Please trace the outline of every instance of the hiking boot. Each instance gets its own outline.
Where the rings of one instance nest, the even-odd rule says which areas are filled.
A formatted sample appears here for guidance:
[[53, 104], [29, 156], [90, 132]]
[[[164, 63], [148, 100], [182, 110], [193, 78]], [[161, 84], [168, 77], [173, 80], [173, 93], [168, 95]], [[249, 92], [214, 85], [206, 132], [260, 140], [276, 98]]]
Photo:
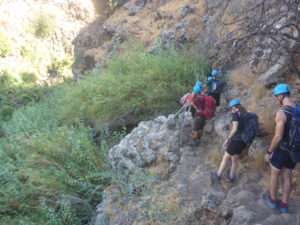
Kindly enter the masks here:
[[226, 171], [225, 174], [225, 176], [228, 181], [228, 182], [233, 183], [235, 181], [235, 177], [232, 178], [230, 175], [230, 171]]
[[195, 139], [197, 140], [194, 139], [189, 142], [188, 143], [189, 146], [194, 147], [200, 142], [200, 139]]
[[283, 213], [287, 213], [288, 211], [287, 206], [285, 203], [285, 207], [283, 207], [281, 201], [278, 203], [280, 211]]
[[217, 172], [211, 172], [210, 177], [211, 175], [211, 180], [214, 181], [220, 181], [221, 180], [221, 176], [218, 176]]
[[276, 209], [277, 207], [277, 203], [272, 203], [271, 200], [270, 196], [268, 196], [264, 194], [261, 196], [261, 201], [270, 208], [272, 209]]
[[188, 143], [189, 146], [194, 147], [196, 144], [196, 140], [192, 139], [194, 140], [192, 140], [189, 142]]

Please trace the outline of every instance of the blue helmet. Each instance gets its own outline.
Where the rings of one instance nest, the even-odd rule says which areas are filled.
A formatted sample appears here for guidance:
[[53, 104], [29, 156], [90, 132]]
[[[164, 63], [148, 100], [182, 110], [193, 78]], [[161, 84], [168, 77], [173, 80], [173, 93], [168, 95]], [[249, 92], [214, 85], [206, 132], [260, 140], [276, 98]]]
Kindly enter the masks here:
[[203, 85], [202, 82], [197, 82], [196, 85], [200, 87], [201, 89]]
[[276, 96], [280, 94], [289, 93], [291, 92], [291, 88], [286, 84], [278, 84], [274, 89], [274, 96]]
[[214, 79], [210, 76], [209, 78], [208, 76], [208, 81], [210, 81]]
[[200, 87], [196, 85], [195, 87], [194, 85], [193, 92], [196, 94], [200, 94], [201, 92], [201, 88]]
[[218, 71], [217, 70], [213, 70], [212, 72], [212, 76], [213, 76], [217, 77], [218, 75]]
[[241, 103], [237, 100], [235, 99], [231, 101], [229, 107], [230, 105], [230, 109], [232, 106], [241, 105]]

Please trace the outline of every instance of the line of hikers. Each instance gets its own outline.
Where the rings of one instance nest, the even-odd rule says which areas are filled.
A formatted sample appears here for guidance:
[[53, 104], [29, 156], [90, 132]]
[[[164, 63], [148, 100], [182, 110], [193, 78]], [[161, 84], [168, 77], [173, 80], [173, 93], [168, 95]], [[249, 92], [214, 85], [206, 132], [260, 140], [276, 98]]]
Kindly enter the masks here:
[[[276, 127], [274, 136], [269, 147], [266, 152], [265, 161], [270, 164], [271, 172], [269, 185], [270, 191], [270, 196], [262, 195], [261, 199], [269, 208], [276, 209], [278, 205], [282, 213], [287, 213], [287, 203], [290, 192], [291, 184], [291, 172], [295, 167], [296, 163], [300, 161], [300, 105], [296, 105], [293, 101], [290, 94], [291, 90], [289, 86], [285, 84], [278, 84], [274, 89], [274, 95], [280, 104], [280, 107], [277, 112], [275, 118]], [[220, 181], [228, 162], [231, 161], [231, 167], [230, 171], [226, 172], [225, 176], [230, 182], [234, 182], [236, 177], [237, 161], [241, 152], [245, 149], [247, 145], [251, 144], [258, 131], [258, 118], [256, 114], [246, 111], [238, 99], [234, 99], [229, 104], [232, 114], [232, 127], [230, 132], [224, 143], [227, 146], [221, 163], [217, 171], [211, 173], [212, 180]], [[200, 141], [202, 135], [206, 120], [215, 116], [215, 108], [220, 105], [220, 83], [217, 81], [218, 71], [214, 69], [205, 86], [203, 86], [201, 82], [197, 82], [193, 89], [193, 93], [184, 97], [180, 100], [192, 114], [193, 120], [193, 140], [187, 144], [191, 146], [196, 146]], [[282, 195], [281, 201], [277, 201], [277, 195], [279, 183], [279, 177], [282, 171], [283, 176]], [[207, 88], [203, 92], [202, 88]]]

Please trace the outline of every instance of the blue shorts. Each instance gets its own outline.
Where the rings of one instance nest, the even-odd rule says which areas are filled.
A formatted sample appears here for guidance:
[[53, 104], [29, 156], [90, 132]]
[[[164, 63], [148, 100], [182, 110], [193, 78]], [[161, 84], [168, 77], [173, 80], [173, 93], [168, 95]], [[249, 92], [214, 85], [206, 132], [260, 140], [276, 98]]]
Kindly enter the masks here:
[[274, 152], [272, 152], [270, 160], [270, 164], [275, 168], [279, 170], [280, 170], [283, 168], [290, 169], [290, 170], [294, 169], [296, 164], [295, 164], [287, 151], [285, 151], [278, 147], [279, 148], [276, 148]]

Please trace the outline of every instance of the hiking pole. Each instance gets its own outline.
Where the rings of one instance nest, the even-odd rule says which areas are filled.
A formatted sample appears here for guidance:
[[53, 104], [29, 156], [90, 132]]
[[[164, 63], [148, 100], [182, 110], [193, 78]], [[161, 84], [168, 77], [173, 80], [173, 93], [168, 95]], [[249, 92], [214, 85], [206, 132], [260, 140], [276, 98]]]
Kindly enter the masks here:
[[184, 106], [182, 106], [180, 110], [174, 115], [174, 118], [178, 116], [181, 111], [186, 107]]
[[191, 107], [189, 107], [188, 111], [189, 112], [185, 114], [182, 127], [181, 126], [180, 140], [180, 145], [182, 148], [183, 135], [183, 131], [186, 120], [190, 111]]
[[189, 105], [192, 101], [192, 99], [191, 99], [185, 104], [187, 105], [182, 106], [180, 110], [174, 115], [174, 118], [176, 118], [182, 110], [189, 106]]

